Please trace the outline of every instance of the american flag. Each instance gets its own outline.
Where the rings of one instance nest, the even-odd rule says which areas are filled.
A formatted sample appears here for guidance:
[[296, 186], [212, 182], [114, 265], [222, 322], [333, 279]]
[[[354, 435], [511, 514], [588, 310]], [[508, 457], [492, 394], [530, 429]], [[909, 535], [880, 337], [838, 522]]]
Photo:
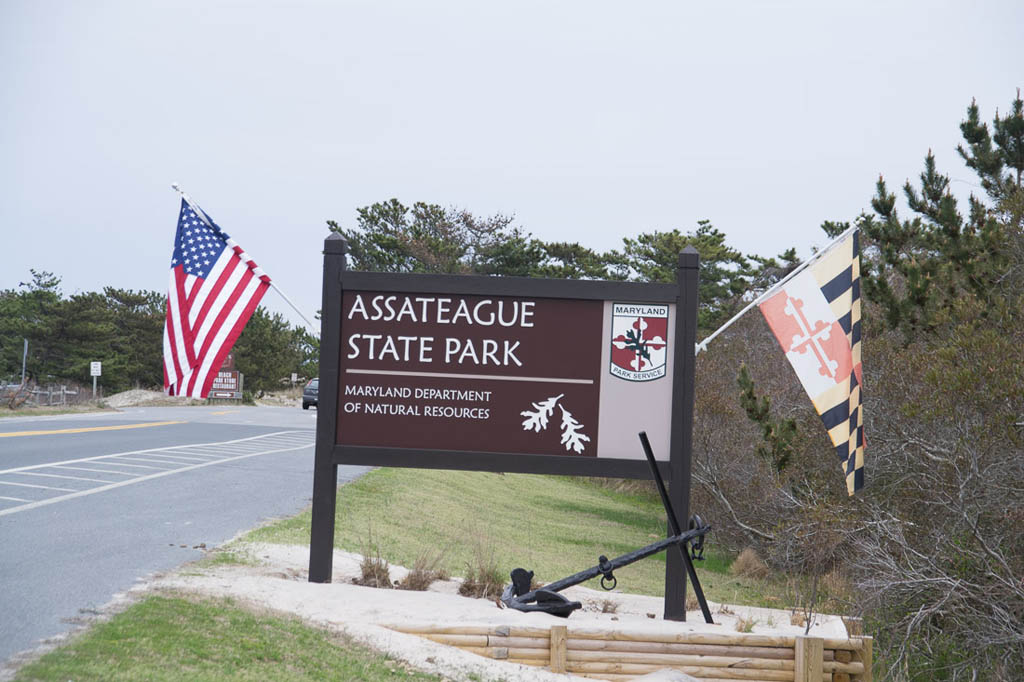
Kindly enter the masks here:
[[180, 211], [170, 271], [164, 335], [164, 391], [169, 394], [205, 398], [226, 357], [269, 286], [271, 280], [242, 249], [202, 211], [191, 206], [183, 198]]

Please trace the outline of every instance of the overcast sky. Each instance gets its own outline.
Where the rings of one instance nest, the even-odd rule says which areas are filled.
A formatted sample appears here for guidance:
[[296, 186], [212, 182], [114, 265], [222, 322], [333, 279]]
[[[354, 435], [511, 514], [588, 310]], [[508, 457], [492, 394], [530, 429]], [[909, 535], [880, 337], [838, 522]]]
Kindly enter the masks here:
[[[795, 245], [802, 256], [825, 241], [818, 227], [824, 219], [849, 220], [867, 208], [879, 172], [896, 188], [918, 172], [929, 147], [961, 195], [977, 189], [955, 151], [966, 106], [976, 96], [986, 120], [1006, 108], [1024, 80], [1024, 2], [619, 2], [571, 1], [261, 2], [0, 0], [0, 289], [16, 287], [34, 267], [60, 275], [66, 293], [115, 287], [165, 290], [179, 199], [168, 185], [177, 180], [311, 318], [320, 303], [321, 250], [328, 218], [354, 227], [357, 208], [393, 197], [463, 207], [479, 215], [514, 214], [522, 228], [545, 240], [576, 241], [600, 251], [620, 246], [623, 237], [654, 230], [691, 229], [707, 217], [743, 252], [770, 255]], [[273, 291], [264, 304], [299, 322]]]

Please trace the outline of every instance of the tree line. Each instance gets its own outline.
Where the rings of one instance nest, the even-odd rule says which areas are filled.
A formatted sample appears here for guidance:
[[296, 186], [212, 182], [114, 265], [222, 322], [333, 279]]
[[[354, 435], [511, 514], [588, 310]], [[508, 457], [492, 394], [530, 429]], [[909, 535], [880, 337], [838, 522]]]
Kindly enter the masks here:
[[[100, 383], [108, 395], [133, 388], [159, 389], [163, 386], [162, 337], [166, 307], [166, 293], [105, 287], [102, 292], [64, 294], [59, 277], [50, 272], [30, 270], [31, 278], [14, 289], [0, 290], [0, 382], [19, 383], [24, 359], [26, 380], [42, 384], [90, 384], [90, 362], [101, 361], [103, 374]], [[267, 312], [262, 306], [257, 309], [233, 348], [237, 367], [245, 376], [245, 388], [255, 394], [277, 388], [293, 371], [304, 377], [316, 376], [318, 340], [303, 328], [291, 326], [280, 314]], [[28, 343], [27, 357], [23, 357], [26, 339]]]
[[355, 227], [345, 229], [336, 221], [328, 221], [329, 228], [345, 237], [349, 246], [349, 268], [355, 270], [408, 273], [463, 274], [653, 282], [674, 282], [679, 252], [687, 246], [694, 246], [701, 256], [698, 327], [707, 333], [737, 311], [744, 303], [744, 297], [777, 281], [799, 264], [794, 247], [775, 257], [746, 255], [726, 244], [726, 235], [706, 220], [700, 220], [692, 230], [651, 231], [623, 239], [621, 248], [601, 253], [575, 242], [544, 242], [521, 229], [509, 215], [478, 217], [463, 209], [418, 202], [409, 207], [395, 199], [358, 209]]

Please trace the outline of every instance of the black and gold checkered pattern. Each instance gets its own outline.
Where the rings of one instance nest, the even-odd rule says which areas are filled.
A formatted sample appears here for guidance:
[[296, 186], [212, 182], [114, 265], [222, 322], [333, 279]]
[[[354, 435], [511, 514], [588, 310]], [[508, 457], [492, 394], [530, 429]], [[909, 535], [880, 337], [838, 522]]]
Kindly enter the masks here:
[[815, 406], [825, 425], [843, 468], [849, 494], [852, 495], [864, 486], [864, 461], [865, 445], [863, 429], [861, 343], [861, 311], [859, 249], [859, 232], [855, 232], [835, 246], [810, 268], [824, 295], [847, 337], [851, 348], [853, 370], [848, 378], [814, 399]]

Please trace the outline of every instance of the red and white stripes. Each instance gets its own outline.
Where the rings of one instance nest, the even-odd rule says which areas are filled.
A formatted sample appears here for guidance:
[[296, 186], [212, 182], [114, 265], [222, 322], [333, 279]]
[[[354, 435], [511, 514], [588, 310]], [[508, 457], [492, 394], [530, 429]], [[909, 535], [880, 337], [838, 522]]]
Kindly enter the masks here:
[[164, 339], [164, 359], [165, 391], [169, 394], [205, 398], [224, 360], [270, 285], [270, 279], [246, 253], [229, 237], [225, 247], [205, 279], [186, 273], [180, 264], [170, 269]]

